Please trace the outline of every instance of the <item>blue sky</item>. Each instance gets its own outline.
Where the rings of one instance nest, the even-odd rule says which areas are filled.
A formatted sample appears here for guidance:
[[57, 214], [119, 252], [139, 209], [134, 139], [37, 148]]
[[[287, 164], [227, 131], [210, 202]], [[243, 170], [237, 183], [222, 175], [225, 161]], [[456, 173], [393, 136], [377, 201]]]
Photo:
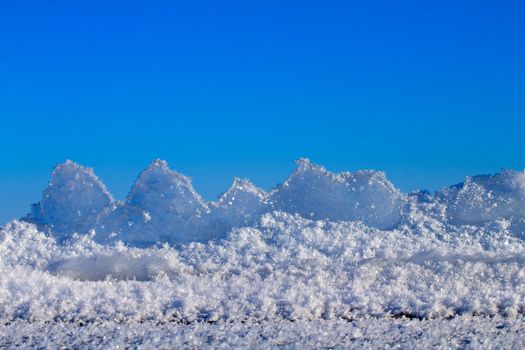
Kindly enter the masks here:
[[33, 1], [3, 0], [0, 5], [0, 222], [26, 214], [30, 203], [38, 200], [55, 163], [70, 159], [92, 167], [117, 197], [123, 198], [139, 172], [155, 158], [167, 159], [171, 167], [193, 177], [196, 189], [208, 200], [226, 190], [234, 176], [246, 177], [267, 190], [284, 179], [293, 168], [293, 160], [304, 155], [334, 171], [374, 168], [386, 171], [390, 179], [405, 192], [418, 188], [436, 189], [461, 181], [465, 175], [494, 172], [503, 167], [519, 169], [525, 168], [525, 2], [514, 1], [160, 1]]

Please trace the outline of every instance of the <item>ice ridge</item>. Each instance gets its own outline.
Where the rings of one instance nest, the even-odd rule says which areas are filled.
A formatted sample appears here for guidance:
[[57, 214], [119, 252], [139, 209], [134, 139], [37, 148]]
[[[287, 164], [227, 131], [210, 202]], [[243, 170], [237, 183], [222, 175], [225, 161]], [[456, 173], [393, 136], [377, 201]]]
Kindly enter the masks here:
[[68, 239], [75, 233], [93, 233], [97, 242], [121, 241], [134, 246], [146, 246], [158, 243], [172, 244], [207, 241], [225, 238], [231, 228], [253, 226], [263, 214], [276, 211], [299, 215], [312, 220], [345, 221], [356, 221], [380, 230], [391, 230], [404, 225], [410, 225], [417, 216], [431, 217], [443, 224], [459, 226], [464, 225], [484, 226], [493, 223], [507, 225], [517, 236], [522, 236], [525, 228], [525, 173], [513, 170], [503, 170], [497, 174], [469, 177], [462, 183], [432, 194], [423, 190], [409, 195], [401, 192], [387, 179], [385, 173], [371, 170], [352, 172], [333, 173], [305, 158], [296, 161], [296, 168], [284, 182], [267, 193], [246, 180], [235, 178], [231, 187], [214, 202], [205, 202], [192, 186], [191, 178], [170, 169], [165, 160], [154, 160], [139, 176], [124, 201], [115, 201], [102, 182], [97, 178], [92, 169], [84, 167], [69, 160], [56, 166], [40, 202], [32, 206], [32, 211], [23, 220], [36, 224], [40, 230], [50, 233], [62, 241]]

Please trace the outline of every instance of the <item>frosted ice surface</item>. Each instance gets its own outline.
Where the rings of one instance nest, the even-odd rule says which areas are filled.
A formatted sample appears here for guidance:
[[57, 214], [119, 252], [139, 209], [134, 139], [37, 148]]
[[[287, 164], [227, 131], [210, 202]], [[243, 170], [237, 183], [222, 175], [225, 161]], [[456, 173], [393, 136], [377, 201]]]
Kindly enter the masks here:
[[165, 216], [188, 217], [198, 215], [206, 211], [206, 205], [194, 189], [189, 178], [170, 169], [165, 161], [155, 159], [149, 167], [140, 174], [136, 182], [133, 186], [126, 200], [126, 204], [146, 210], [153, 216]]
[[149, 244], [157, 242], [167, 242], [171, 243], [206, 240], [214, 237], [205, 235], [202, 228], [202, 217], [208, 213], [207, 205], [193, 188], [190, 178], [169, 169], [167, 163], [161, 160], [155, 160], [148, 168], [141, 173], [132, 188], [124, 203], [120, 203], [115, 209], [104, 212], [99, 219], [96, 229], [99, 239], [108, 240], [108, 239], [119, 240], [138, 245]]
[[493, 225], [506, 225], [517, 235], [523, 236], [525, 231], [525, 173], [511, 170], [504, 170], [494, 175], [468, 177], [464, 183], [445, 189], [433, 195], [423, 190], [408, 196], [398, 191], [382, 172], [367, 171], [332, 173], [306, 159], [299, 159], [296, 168], [285, 182], [268, 193], [256, 187], [247, 180], [235, 179], [232, 187], [215, 202], [204, 202], [192, 185], [190, 178], [169, 169], [166, 161], [156, 160], [140, 175], [124, 202], [115, 202], [104, 186], [91, 170], [69, 161], [57, 166], [40, 203], [34, 204], [32, 212], [24, 220], [37, 224], [39, 228], [62, 239], [68, 239], [74, 232], [85, 233], [93, 229], [96, 233], [95, 240], [102, 242], [123, 241], [128, 244], [142, 246], [165, 242], [170, 244], [207, 241], [224, 238], [232, 228], [254, 225], [264, 212], [283, 211], [316, 220], [345, 221], [360, 221], [371, 227], [387, 230], [412, 222], [414, 218], [422, 215], [435, 218], [443, 224], [488, 226]]
[[57, 234], [66, 236], [76, 231], [85, 232], [96, 224], [97, 216], [104, 210], [112, 205], [113, 199], [102, 182], [96, 176], [91, 169], [81, 166], [69, 160], [54, 167], [50, 181], [44, 192], [40, 202], [32, 206], [32, 210], [25, 220], [47, 227]]
[[272, 196], [272, 200], [275, 209], [298, 214], [308, 218], [348, 221], [363, 221], [373, 227], [389, 229], [397, 226], [400, 221], [405, 198], [386, 178], [384, 173], [373, 171], [361, 171], [354, 173], [348, 173], [334, 174], [327, 171], [322, 167], [314, 164], [306, 159], [299, 159], [297, 163], [297, 168], [283, 184], [277, 187]]
[[497, 220], [506, 219], [511, 219], [519, 221], [525, 219], [525, 172], [521, 172], [512, 170], [503, 170], [499, 173], [494, 175], [489, 175], [468, 177], [464, 183], [446, 189], [439, 195], [446, 205], [448, 215], [451, 222], [457, 224], [471, 224], [478, 225]]
[[207, 218], [210, 230], [216, 230], [219, 232], [227, 232], [232, 228], [236, 227], [249, 226], [253, 225], [261, 215], [269, 210], [267, 195], [264, 191], [256, 187], [247, 180], [236, 178], [230, 188], [224, 194], [220, 196], [218, 201], [210, 203], [210, 214]]

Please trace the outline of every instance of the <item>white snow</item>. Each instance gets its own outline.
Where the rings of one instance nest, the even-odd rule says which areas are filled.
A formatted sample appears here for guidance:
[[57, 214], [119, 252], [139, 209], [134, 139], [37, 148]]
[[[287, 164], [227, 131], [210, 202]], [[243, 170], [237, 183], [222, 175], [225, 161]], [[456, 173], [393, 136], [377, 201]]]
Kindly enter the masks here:
[[439, 318], [457, 314], [518, 315], [525, 306], [525, 244], [503, 227], [481, 228], [467, 226], [460, 229], [440, 226], [431, 219], [407, 224], [395, 230], [384, 231], [356, 222], [313, 221], [282, 212], [264, 214], [257, 225], [233, 230], [225, 240], [205, 244], [193, 243], [178, 247], [163, 246], [146, 248], [133, 248], [120, 243], [100, 245], [89, 235], [75, 236], [65, 244], [58, 244], [55, 239], [37, 231], [34, 225], [16, 221], [7, 225], [0, 233], [0, 318], [5, 321], [17, 319], [36, 320], [142, 320], [147, 319], [193, 321], [213, 321], [221, 319], [293, 320], [344, 319], [356, 314], [380, 316], [397, 315]]
[[337, 321], [317, 320], [313, 321], [245, 322], [229, 322], [182, 324], [150, 321], [126, 323], [103, 322], [83, 323], [66, 323], [62, 322], [44, 323], [17, 321], [7, 325], [0, 325], [0, 347], [29, 349], [42, 348], [54, 349], [59, 348], [119, 349], [126, 348], [155, 349], [344, 349], [352, 348], [367, 349], [399, 348], [404, 349], [521, 349], [525, 347], [525, 320], [521, 318], [502, 318], [474, 317], [466, 315], [447, 320], [417, 320], [382, 318], [367, 318], [348, 321]]
[[[169, 169], [164, 161], [156, 161], [140, 175], [125, 201], [116, 203], [91, 170], [69, 162], [57, 166], [41, 201], [24, 221], [12, 221], [0, 229], [0, 321], [8, 335], [0, 340], [0, 344], [17, 344], [23, 330], [33, 331], [46, 324], [61, 340], [60, 329], [83, 323], [114, 334], [117, 342], [128, 336], [114, 326], [121, 321], [133, 336], [160, 346], [164, 330], [154, 326], [167, 323], [166, 330], [177, 328], [177, 335], [167, 340], [170, 345], [188, 344], [188, 336], [201, 345], [203, 333], [217, 338], [228, 337], [231, 347], [241, 346], [240, 337], [267, 334], [272, 346], [279, 343], [281, 326], [292, 334], [289, 343], [313, 347], [339, 339], [345, 345], [345, 334], [351, 334], [351, 343], [364, 345], [357, 334], [377, 334], [373, 327], [386, 328], [393, 339], [406, 339], [408, 347], [417, 346], [422, 331], [438, 345], [443, 332], [451, 332], [446, 318], [455, 317], [488, 330], [496, 322], [514, 322], [517, 328], [505, 336], [498, 333], [502, 344], [514, 344], [521, 334], [525, 304], [525, 244], [523, 232], [525, 215], [525, 174], [507, 170], [495, 175], [468, 178], [466, 182], [434, 194], [422, 192], [408, 195], [401, 193], [378, 171], [334, 174], [304, 159], [284, 183], [268, 193], [239, 178], [216, 202], [205, 203], [191, 185], [190, 179]], [[327, 328], [326, 334], [303, 340], [301, 335], [312, 331], [316, 326]], [[395, 330], [418, 321], [421, 332]], [[76, 341], [86, 342], [87, 333], [80, 332]], [[391, 317], [428, 318], [426, 322]], [[357, 322], [355, 333], [347, 333], [353, 322]], [[386, 337], [369, 344], [385, 345]], [[148, 338], [144, 334], [149, 331], [161, 338]], [[433, 323], [443, 328], [433, 333]], [[467, 325], [463, 333], [473, 335]], [[457, 347], [466, 345], [458, 338]]]

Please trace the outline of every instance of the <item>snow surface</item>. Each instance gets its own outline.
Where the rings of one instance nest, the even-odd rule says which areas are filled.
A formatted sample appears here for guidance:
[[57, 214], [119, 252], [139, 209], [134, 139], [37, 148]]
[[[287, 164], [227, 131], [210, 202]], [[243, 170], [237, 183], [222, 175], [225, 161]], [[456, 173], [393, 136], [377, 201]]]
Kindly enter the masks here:
[[348, 321], [335, 321], [317, 320], [313, 321], [245, 322], [228, 322], [184, 324], [170, 323], [160, 323], [149, 321], [139, 323], [117, 324], [113, 322], [87, 323], [83, 324], [56, 322], [46, 324], [17, 321], [7, 325], [0, 325], [0, 347], [29, 349], [40, 348], [90, 348], [113, 349], [131, 348], [150, 349], [346, 349], [350, 348], [367, 349], [390, 348], [415, 349], [523, 349], [525, 345], [525, 320], [521, 318], [483, 317], [460, 316], [450, 320], [418, 320], [383, 318], [367, 318]]
[[429, 317], [448, 317], [458, 314], [519, 315], [525, 306], [525, 246], [522, 240], [509, 233], [506, 225], [494, 226], [489, 229], [471, 226], [453, 230], [431, 219], [419, 219], [392, 231], [382, 231], [357, 222], [343, 222], [313, 221], [291, 214], [276, 212], [263, 215], [257, 225], [233, 230], [225, 240], [205, 244], [193, 243], [179, 247], [162, 246], [146, 248], [137, 248], [118, 243], [102, 245], [94, 241], [90, 235], [76, 236], [65, 244], [60, 244], [52, 237], [38, 231], [34, 225], [17, 221], [11, 222], [0, 233], [0, 318], [5, 321], [18, 319], [42, 321], [55, 320], [175, 320], [183, 322], [251, 319], [272, 320], [348, 319], [355, 315]]
[[[404, 195], [389, 182], [383, 173], [370, 171], [335, 174], [302, 158], [288, 180], [268, 193], [239, 178], [216, 202], [205, 203], [192, 187], [190, 179], [169, 169], [165, 162], [156, 160], [140, 175], [125, 201], [115, 201], [93, 171], [69, 161], [56, 167], [41, 201], [26, 218], [8, 223], [0, 231], [0, 323], [6, 332], [0, 343], [9, 346], [69, 342], [104, 347], [118, 344], [159, 346], [163, 344], [214, 347], [226, 336], [231, 347], [277, 346], [318, 347], [354, 343], [360, 346], [385, 346], [402, 340], [408, 348], [417, 346], [423, 333], [432, 344], [443, 344], [445, 335], [453, 347], [467, 347], [467, 338], [479, 347], [522, 344], [523, 312], [525, 308], [525, 244], [523, 232], [525, 215], [525, 174], [507, 169], [496, 175], [467, 178], [466, 182], [433, 194], [424, 191]], [[490, 335], [471, 338], [477, 326], [494, 336], [489, 344]], [[46, 326], [49, 332], [33, 334]], [[381, 329], [388, 333], [375, 340]]]

